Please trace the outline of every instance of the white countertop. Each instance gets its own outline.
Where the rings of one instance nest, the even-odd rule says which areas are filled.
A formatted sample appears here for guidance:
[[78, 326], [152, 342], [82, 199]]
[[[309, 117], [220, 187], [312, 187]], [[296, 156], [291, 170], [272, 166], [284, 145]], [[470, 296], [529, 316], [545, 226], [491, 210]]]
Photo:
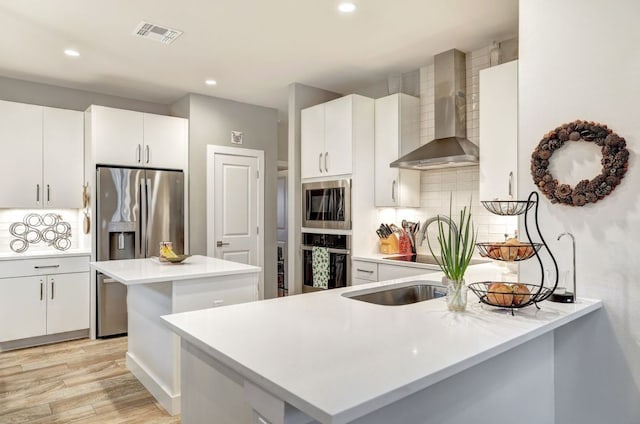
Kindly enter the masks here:
[[91, 256], [91, 249], [77, 249], [70, 249], [63, 251], [58, 250], [36, 251], [27, 251], [23, 253], [7, 252], [0, 252], [0, 260], [9, 260], [32, 259], [55, 258], [70, 256]]
[[[582, 299], [576, 304], [541, 303], [539, 311], [533, 306], [519, 310], [512, 316], [510, 312], [479, 304], [474, 294], [469, 293], [468, 311], [461, 313], [448, 312], [444, 298], [402, 306], [382, 306], [346, 298], [342, 294], [420, 279], [412, 277], [402, 279], [218, 308], [182, 313], [163, 317], [174, 331], [219, 361], [278, 397], [323, 423], [342, 423], [350, 421], [407, 396], [600, 308], [601, 301]], [[497, 269], [493, 264], [470, 266], [466, 276], [467, 281], [491, 279]], [[424, 275], [424, 279], [439, 281], [442, 273]]]
[[238, 274], [255, 273], [260, 272], [260, 267], [197, 255], [187, 258], [182, 264], [160, 263], [155, 259], [148, 258], [144, 259], [116, 260], [90, 263], [91, 267], [126, 285], [145, 284], [169, 281], [176, 281]]

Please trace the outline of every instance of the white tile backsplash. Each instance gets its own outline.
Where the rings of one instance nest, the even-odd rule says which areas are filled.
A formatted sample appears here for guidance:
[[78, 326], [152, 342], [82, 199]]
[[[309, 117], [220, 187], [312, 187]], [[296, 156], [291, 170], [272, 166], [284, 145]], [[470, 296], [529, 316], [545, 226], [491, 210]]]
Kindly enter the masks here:
[[[15, 237], [10, 234], [9, 229], [10, 225], [15, 222], [22, 222], [26, 215], [32, 213], [43, 215], [49, 213], [54, 213], [60, 215], [63, 221], [68, 222], [71, 226], [71, 245], [70, 249], [87, 248], [89, 245], [89, 236], [85, 235], [82, 230], [82, 221], [84, 216], [80, 210], [74, 209], [47, 210], [39, 209], [0, 209], [0, 253], [11, 253], [10, 243]], [[27, 257], [29, 253], [38, 252], [54, 252], [57, 250], [45, 242], [33, 243], [24, 254]]]
[[[449, 214], [450, 198], [452, 202], [453, 213], [457, 214], [463, 207], [471, 205], [472, 219], [478, 231], [478, 241], [503, 241], [505, 233], [512, 235], [517, 228], [517, 219], [513, 217], [502, 217], [493, 215], [481, 205], [479, 197], [479, 166], [421, 171], [420, 209], [379, 209], [379, 218], [381, 222], [394, 222], [398, 224], [404, 219], [411, 221], [419, 220], [423, 221], [428, 218], [440, 214]], [[467, 53], [466, 65], [467, 79], [467, 138], [479, 145], [479, 70], [489, 67], [489, 52], [491, 45]], [[428, 65], [420, 69], [420, 86], [421, 102], [420, 143], [424, 144], [434, 139], [434, 65]], [[432, 247], [436, 246], [437, 225], [431, 225], [429, 230]], [[423, 246], [417, 247], [418, 253], [429, 253], [426, 241]]]

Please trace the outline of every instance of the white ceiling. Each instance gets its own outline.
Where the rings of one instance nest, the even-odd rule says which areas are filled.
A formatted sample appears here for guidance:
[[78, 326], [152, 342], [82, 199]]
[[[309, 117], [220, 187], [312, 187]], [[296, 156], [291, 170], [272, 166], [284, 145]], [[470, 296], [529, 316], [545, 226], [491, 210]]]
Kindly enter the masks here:
[[[171, 103], [189, 92], [198, 93], [286, 110], [288, 83], [297, 82], [343, 93], [383, 80], [388, 74], [410, 71], [431, 62], [433, 55], [453, 47], [468, 51], [517, 34], [518, 0], [359, 0], [357, 12], [348, 16], [337, 13], [335, 0], [107, 0], [0, 0], [0, 22], [5, 37], [0, 46], [0, 75], [165, 104]], [[182, 30], [184, 34], [171, 45], [134, 37], [132, 31], [141, 20]], [[79, 58], [63, 56], [62, 51], [70, 46], [82, 52]], [[219, 85], [212, 87], [203, 85], [206, 78], [216, 79]]]

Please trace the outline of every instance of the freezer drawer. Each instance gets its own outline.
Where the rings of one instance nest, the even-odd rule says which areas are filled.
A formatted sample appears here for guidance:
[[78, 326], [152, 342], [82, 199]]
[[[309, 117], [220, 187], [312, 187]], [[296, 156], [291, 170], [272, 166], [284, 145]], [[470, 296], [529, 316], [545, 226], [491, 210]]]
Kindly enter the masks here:
[[127, 287], [113, 279], [103, 274], [97, 273], [97, 337], [104, 337], [127, 334], [127, 304], [126, 300], [127, 292]]

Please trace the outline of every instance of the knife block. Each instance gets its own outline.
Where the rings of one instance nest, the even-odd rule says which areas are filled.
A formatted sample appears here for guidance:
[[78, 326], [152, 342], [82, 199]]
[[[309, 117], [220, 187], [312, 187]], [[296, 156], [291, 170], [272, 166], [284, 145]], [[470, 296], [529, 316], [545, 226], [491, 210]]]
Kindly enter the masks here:
[[379, 249], [380, 253], [387, 254], [397, 254], [399, 251], [398, 239], [395, 234], [391, 234], [388, 238], [384, 239], [380, 239], [379, 244]]

